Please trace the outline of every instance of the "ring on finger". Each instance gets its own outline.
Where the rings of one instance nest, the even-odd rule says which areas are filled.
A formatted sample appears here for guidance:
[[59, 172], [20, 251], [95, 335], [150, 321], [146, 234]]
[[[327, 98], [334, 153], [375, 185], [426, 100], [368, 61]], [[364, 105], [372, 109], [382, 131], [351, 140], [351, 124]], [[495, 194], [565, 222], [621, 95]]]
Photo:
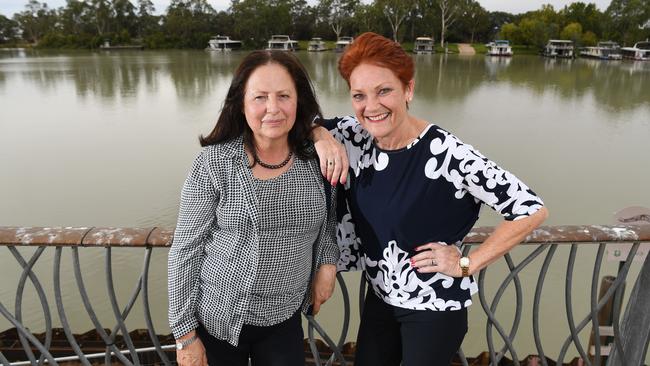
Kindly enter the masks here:
[[327, 163], [328, 166], [330, 166], [334, 165], [334, 161], [328, 160]]

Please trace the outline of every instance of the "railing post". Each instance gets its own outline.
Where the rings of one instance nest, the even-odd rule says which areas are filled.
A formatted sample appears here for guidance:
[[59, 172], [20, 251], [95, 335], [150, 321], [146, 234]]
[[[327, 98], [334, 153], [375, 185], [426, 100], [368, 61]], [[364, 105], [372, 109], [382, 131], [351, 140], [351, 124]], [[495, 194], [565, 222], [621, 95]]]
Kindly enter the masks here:
[[650, 256], [646, 256], [643, 266], [632, 291], [630, 297], [623, 319], [620, 337], [625, 359], [619, 354], [617, 347], [612, 347], [612, 351], [608, 359], [607, 366], [643, 366], [650, 339], [650, 311], [648, 311], [648, 305], [650, 302]]

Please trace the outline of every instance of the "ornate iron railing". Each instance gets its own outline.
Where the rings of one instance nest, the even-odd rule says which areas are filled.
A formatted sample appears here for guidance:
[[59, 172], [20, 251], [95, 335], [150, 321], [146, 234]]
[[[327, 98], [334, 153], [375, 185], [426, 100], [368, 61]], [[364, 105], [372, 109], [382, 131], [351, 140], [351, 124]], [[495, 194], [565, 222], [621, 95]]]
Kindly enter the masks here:
[[[173, 231], [160, 228], [24, 228], [0, 227], [0, 246], [5, 247], [22, 269], [17, 285], [13, 313], [0, 301], [0, 312], [16, 329], [26, 360], [12, 363], [0, 351], [0, 363], [8, 365], [49, 363], [56, 366], [61, 361], [75, 360], [84, 365], [90, 365], [93, 358], [102, 357], [107, 365], [114, 360], [126, 365], [141, 365], [140, 354], [153, 351], [157, 357], [155, 363], [173, 365], [173, 343], [162, 344], [154, 327], [149, 300], [149, 269], [153, 250], [163, 250], [170, 245]], [[480, 305], [486, 317], [485, 332], [490, 365], [499, 365], [508, 354], [514, 366], [526, 363], [548, 365], [550, 361], [541, 334], [541, 324], [557, 319], [540, 319], [542, 301], [545, 295], [545, 281], [557, 257], [558, 249], [568, 249], [567, 263], [563, 268], [565, 285], [563, 291], [568, 331], [554, 362], [561, 366], [573, 347], [585, 365], [602, 365], [606, 359], [608, 365], [643, 365], [650, 340], [650, 262], [646, 257], [650, 241], [650, 225], [640, 226], [561, 226], [540, 228], [528, 236], [521, 247], [528, 251], [517, 263], [512, 252], [504, 257], [506, 268], [503, 279], [487, 278], [491, 267], [480, 272], [478, 276]], [[80, 299], [100, 338], [104, 352], [85, 353], [70, 327], [62, 299], [61, 277], [63, 249], [70, 247], [72, 255], [72, 268]], [[337, 275], [343, 299], [342, 331], [334, 341], [313, 317], [308, 317], [308, 338], [315, 365], [350, 364], [352, 360], [342, 352], [350, 328], [352, 308], [348, 289], [342, 275]], [[105, 329], [91, 303], [80, 264], [79, 250], [88, 247], [104, 248], [106, 287], [115, 322], [111, 329]], [[126, 305], [118, 303], [113, 280], [112, 250], [123, 247], [143, 248], [144, 256], [140, 274]], [[55, 357], [51, 351], [54, 329], [47, 292], [33, 269], [45, 251], [51, 248], [54, 252], [52, 267], [54, 303], [66, 339], [73, 354], [65, 357]], [[576, 263], [579, 251], [596, 253], [589, 283], [588, 310], [582, 315], [574, 314], [574, 292]], [[23, 299], [27, 281], [32, 284], [42, 308], [46, 332], [37, 338], [23, 322]], [[141, 301], [149, 342], [148, 347], [136, 347], [126, 325], [126, 321], [137, 300]], [[522, 356], [515, 345], [516, 335], [528, 320], [532, 325], [534, 347], [538, 355], [534, 363]], [[599, 293], [598, 288], [607, 256], [616, 261], [616, 277], [610, 279], [610, 286]], [[465, 253], [486, 239], [494, 228], [477, 228], [466, 237], [464, 248]], [[537, 275], [531, 309], [524, 308], [524, 292], [532, 288], [522, 278], [527, 271]], [[511, 321], [498, 318], [499, 306], [511, 300], [515, 303], [514, 313], [509, 314]], [[322, 358], [315, 340], [317, 332], [331, 350], [331, 356]], [[591, 326], [593, 345], [587, 349], [579, 335]], [[610, 323], [606, 328], [600, 319], [607, 306], [611, 306]], [[628, 297], [624, 293], [625, 283], [634, 281], [634, 286]], [[494, 294], [489, 300], [485, 288], [487, 283], [493, 284]], [[461, 348], [459, 355], [462, 364], [469, 365]], [[31, 247], [33, 252], [27, 257], [21, 247]], [[613, 345], [607, 349], [603, 341], [613, 338]], [[524, 313], [529, 310], [533, 313], [524, 323]], [[361, 280], [360, 294], [365, 293], [365, 282]], [[535, 267], [538, 258], [543, 262], [537, 271]]]

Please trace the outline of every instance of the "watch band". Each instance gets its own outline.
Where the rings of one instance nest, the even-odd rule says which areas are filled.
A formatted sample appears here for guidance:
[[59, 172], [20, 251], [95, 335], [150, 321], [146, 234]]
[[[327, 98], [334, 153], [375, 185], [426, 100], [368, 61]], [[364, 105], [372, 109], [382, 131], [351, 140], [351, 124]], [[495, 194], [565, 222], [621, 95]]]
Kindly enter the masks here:
[[461, 257], [459, 260], [459, 265], [461, 269], [462, 273], [462, 277], [467, 277], [469, 276], [469, 272], [470, 262], [469, 257]]
[[188, 346], [198, 339], [198, 338], [197, 334], [194, 334], [193, 336], [185, 340], [176, 342], [176, 348], [179, 350], [181, 350]]

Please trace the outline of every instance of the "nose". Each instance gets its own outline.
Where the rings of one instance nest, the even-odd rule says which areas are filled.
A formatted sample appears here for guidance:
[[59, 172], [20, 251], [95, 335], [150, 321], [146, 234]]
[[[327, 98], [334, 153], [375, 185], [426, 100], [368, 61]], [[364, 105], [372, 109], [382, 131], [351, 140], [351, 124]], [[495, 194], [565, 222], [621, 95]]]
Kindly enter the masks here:
[[366, 97], [366, 103], [365, 108], [366, 110], [371, 112], [379, 109], [380, 104], [378, 96], [370, 95]]
[[279, 112], [278, 103], [277, 97], [275, 96], [270, 95], [267, 99], [266, 110], [267, 108], [267, 113], [274, 114], [278, 112]]

